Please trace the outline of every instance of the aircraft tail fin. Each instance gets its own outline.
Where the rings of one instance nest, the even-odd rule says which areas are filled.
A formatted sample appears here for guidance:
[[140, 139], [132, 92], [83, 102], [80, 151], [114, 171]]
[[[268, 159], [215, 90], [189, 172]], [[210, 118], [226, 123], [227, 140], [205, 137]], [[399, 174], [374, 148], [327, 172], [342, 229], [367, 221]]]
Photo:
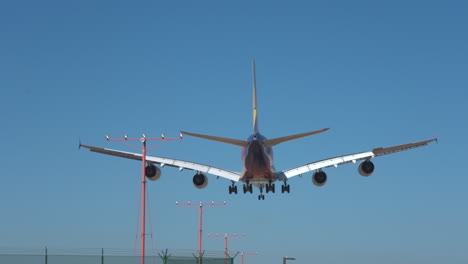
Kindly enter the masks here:
[[258, 134], [259, 130], [258, 126], [257, 105], [256, 86], [256, 80], [255, 65], [255, 61], [253, 57], [252, 59], [252, 71], [253, 91], [253, 130], [254, 134]]
[[237, 146], [243, 147], [247, 147], [248, 145], [248, 141], [244, 140], [240, 140], [236, 139], [226, 138], [214, 136], [199, 134], [188, 132], [181, 131], [181, 133], [187, 135], [195, 137], [197, 137], [214, 141], [225, 143]]
[[314, 131], [313, 131], [297, 134], [283, 137], [266, 140], [263, 141], [263, 144], [268, 147], [270, 147], [286, 142], [309, 136], [321, 133], [326, 131], [330, 129], [328, 128], [323, 129]]

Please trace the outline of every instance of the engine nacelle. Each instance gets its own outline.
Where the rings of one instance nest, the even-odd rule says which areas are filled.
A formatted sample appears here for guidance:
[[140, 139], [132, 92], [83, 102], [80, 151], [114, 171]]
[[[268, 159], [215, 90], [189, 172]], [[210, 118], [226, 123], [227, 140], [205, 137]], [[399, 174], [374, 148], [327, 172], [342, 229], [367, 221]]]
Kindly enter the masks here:
[[161, 171], [159, 167], [158, 167], [153, 164], [148, 164], [145, 168], [145, 176], [146, 176], [148, 180], [155, 181], [159, 179], [161, 175]]
[[358, 171], [361, 176], [367, 177], [373, 174], [375, 168], [374, 164], [370, 161], [368, 160], [364, 160], [366, 161], [361, 162], [358, 168]]
[[205, 188], [208, 184], [208, 179], [205, 175], [201, 173], [197, 173], [197, 174], [193, 176], [193, 183], [196, 188], [201, 189]]
[[312, 177], [312, 181], [315, 186], [324, 186], [326, 184], [327, 180], [327, 176], [325, 172], [321, 171], [318, 171], [314, 173]]

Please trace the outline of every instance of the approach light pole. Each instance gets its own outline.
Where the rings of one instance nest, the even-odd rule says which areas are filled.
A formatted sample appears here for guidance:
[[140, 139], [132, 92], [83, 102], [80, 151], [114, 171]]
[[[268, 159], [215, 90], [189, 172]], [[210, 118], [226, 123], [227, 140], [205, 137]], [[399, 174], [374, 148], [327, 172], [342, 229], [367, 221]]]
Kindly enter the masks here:
[[[145, 235], [146, 219], [146, 177], [146, 155], [148, 151], [158, 146], [171, 140], [182, 140], [182, 133], [179, 138], [166, 138], [162, 133], [160, 138], [147, 138], [146, 134], [142, 134], [142, 138], [129, 138], [125, 133], [124, 138], [120, 139], [112, 139], [106, 134], [106, 141], [118, 141], [123, 143], [137, 150], [141, 151], [142, 169], [141, 194], [141, 210], [141, 225], [140, 250], [141, 254], [140, 258], [140, 263], [143, 264], [145, 263]], [[142, 145], [141, 149], [130, 144], [126, 141], [140, 141]], [[161, 141], [160, 143], [150, 148], [147, 148], [147, 141]]]
[[[214, 208], [216, 206], [222, 206], [226, 205], [226, 200], [222, 203], [216, 203], [213, 201], [210, 203], [204, 203], [201, 201], [198, 203], [190, 203], [190, 200], [186, 203], [180, 203], [176, 200], [176, 205], [180, 205], [185, 206], [191, 208], [191, 209], [199, 212], [199, 220], [198, 241], [198, 252], [199, 264], [201, 263], [201, 259], [203, 254], [202, 235], [203, 216], [203, 212], [207, 211]], [[192, 208], [191, 206], [197, 206], [200, 208], [197, 210]], [[205, 209], [204, 211], [203, 208], [204, 206], [211, 206]]]
[[241, 255], [241, 264], [244, 264], [244, 256], [247, 255], [256, 255], [259, 253], [250, 253], [242, 252]]
[[296, 260], [296, 258], [287, 257], [283, 257], [283, 264], [286, 264], [286, 261], [289, 260]]
[[242, 237], [246, 235], [242, 233], [243, 234], [230, 234], [218, 235], [220, 234], [212, 235], [208, 234], [208, 237], [224, 237], [224, 247], [225, 259], [225, 263], [227, 264], [227, 260], [229, 256], [228, 245], [228, 237]]

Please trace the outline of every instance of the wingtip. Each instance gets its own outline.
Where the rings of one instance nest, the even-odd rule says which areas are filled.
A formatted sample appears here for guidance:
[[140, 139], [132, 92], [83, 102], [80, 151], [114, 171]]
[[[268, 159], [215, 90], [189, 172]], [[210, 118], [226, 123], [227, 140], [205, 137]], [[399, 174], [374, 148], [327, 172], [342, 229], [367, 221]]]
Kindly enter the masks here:
[[81, 144], [81, 140], [79, 137], [79, 142], [78, 149], [81, 149], [82, 143]]

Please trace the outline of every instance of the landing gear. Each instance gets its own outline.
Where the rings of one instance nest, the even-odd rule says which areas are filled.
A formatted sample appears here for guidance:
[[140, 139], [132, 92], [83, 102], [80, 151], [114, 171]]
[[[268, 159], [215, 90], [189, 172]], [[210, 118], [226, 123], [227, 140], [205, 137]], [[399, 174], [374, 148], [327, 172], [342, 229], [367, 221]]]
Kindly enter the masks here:
[[252, 186], [252, 184], [249, 184], [247, 181], [247, 183], [243, 185], [243, 190], [244, 194], [248, 192], [253, 193]]
[[283, 193], [285, 192], [290, 193], [290, 185], [285, 182], [287, 181], [284, 181], [284, 183], [281, 187], [281, 192]]
[[273, 193], [275, 193], [275, 186], [271, 181], [271, 179], [268, 184], [265, 185], [266, 193], [269, 193], [271, 191]]
[[237, 194], [238, 190], [237, 187], [234, 182], [233, 182], [231, 186], [229, 186], [229, 194], [233, 193]]
[[260, 195], [258, 195], [258, 200], [264, 200], [265, 198], [265, 196], [263, 194], [263, 186], [260, 186]]

